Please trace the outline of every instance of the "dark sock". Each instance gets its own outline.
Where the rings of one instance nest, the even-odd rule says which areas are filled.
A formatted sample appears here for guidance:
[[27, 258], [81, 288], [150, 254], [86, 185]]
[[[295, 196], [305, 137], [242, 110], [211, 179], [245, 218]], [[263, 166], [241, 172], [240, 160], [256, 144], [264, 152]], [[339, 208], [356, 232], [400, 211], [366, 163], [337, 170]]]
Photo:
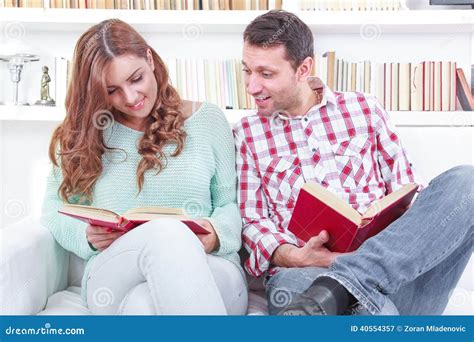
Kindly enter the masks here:
[[335, 297], [336, 303], [337, 312], [326, 312], [329, 314], [334, 314], [339, 315], [343, 314], [346, 309], [356, 303], [357, 299], [341, 284], [336, 280], [329, 277], [324, 276], [317, 278], [313, 286], [317, 287], [320, 286], [331, 290]]

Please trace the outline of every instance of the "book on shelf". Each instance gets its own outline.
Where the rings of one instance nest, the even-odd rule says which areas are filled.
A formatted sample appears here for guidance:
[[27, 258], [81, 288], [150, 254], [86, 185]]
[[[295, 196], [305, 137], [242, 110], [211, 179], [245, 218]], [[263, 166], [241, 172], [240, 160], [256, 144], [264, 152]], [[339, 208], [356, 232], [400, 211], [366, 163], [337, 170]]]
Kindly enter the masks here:
[[139, 10], [259, 10], [282, 9], [282, 0], [0, 0], [0, 7], [42, 8], [99, 9], [116, 9]]
[[307, 11], [394, 11], [403, 9], [405, 1], [399, 0], [377, 0], [373, 1], [361, 0], [337, 1], [318, 0], [285, 0], [285, 6], [288, 1], [295, 1], [297, 4], [296, 10]]
[[331, 90], [339, 92], [352, 91], [374, 94], [388, 111], [456, 111], [456, 78], [455, 71], [457, 65], [455, 61], [426, 61], [417, 63], [407, 62], [388, 62], [384, 63], [371, 61], [354, 62], [336, 57], [335, 51], [329, 51], [322, 54], [315, 54], [315, 62], [312, 73], [313, 76], [318, 76]]
[[316, 183], [306, 183], [300, 191], [292, 215], [288, 228], [293, 233], [300, 239], [306, 242], [312, 237], [317, 235], [325, 229], [329, 234], [329, 241], [325, 244], [332, 252], [350, 252], [356, 250], [364, 241], [380, 232], [397, 219], [407, 210], [418, 189], [418, 184], [406, 184], [399, 189], [376, 201], [362, 214], [329, 190]]
[[461, 68], [457, 68], [456, 71], [457, 96], [461, 109], [465, 111], [474, 111], [474, 99], [471, 91], [468, 84], [464, 73]]
[[196, 234], [207, 234], [211, 233], [206, 228], [201, 225], [194, 219], [188, 216], [184, 209], [178, 208], [150, 207], [142, 207], [129, 210], [121, 215], [109, 210], [90, 206], [66, 204], [57, 212], [93, 225], [111, 228], [118, 231], [127, 231], [151, 220], [165, 217], [179, 220], [183, 223]]

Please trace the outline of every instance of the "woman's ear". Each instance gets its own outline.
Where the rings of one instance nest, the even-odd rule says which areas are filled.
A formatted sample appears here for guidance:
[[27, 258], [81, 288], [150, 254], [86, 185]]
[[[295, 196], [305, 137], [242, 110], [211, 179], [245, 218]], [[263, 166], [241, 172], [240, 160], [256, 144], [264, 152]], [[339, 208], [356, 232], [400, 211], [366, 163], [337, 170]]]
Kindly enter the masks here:
[[155, 68], [154, 66], [154, 63], [152, 53], [150, 49], [148, 49], [147, 52], [147, 59], [148, 63], [150, 66], [152, 70], [153, 72]]

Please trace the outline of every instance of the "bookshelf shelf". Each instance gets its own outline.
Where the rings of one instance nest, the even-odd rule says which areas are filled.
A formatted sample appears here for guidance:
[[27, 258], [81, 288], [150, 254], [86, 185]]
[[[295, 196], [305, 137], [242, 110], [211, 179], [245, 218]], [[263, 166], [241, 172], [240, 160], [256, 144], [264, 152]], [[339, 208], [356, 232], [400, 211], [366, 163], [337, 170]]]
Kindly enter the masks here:
[[[204, 32], [234, 33], [243, 31], [246, 25], [253, 19], [266, 11], [144, 11], [138, 10], [58, 9], [12, 8], [0, 8], [0, 22], [13, 22], [22, 24], [26, 30], [53, 31], [83, 31], [92, 25], [109, 18], [119, 18], [133, 25], [141, 32], [179, 32], [189, 25], [194, 25]], [[403, 10], [401, 11], [362, 11], [324, 12], [302, 11], [297, 13], [311, 28], [314, 32], [335, 34], [342, 33], [358, 33], [366, 26], [375, 25], [381, 33], [469, 33], [474, 31], [474, 12], [461, 10]]]
[[[392, 120], [397, 126], [406, 126], [413, 127], [420, 126], [427, 127], [431, 126], [436, 127], [474, 127], [474, 112], [465, 112], [461, 111], [447, 112], [420, 112], [398, 111], [394, 111], [389, 113]], [[13, 106], [0, 106], [0, 121], [39, 121], [60, 122], [64, 117], [64, 113], [63, 109], [56, 107], [28, 106], [23, 107]], [[256, 111], [250, 110], [226, 110], [225, 113], [230, 123], [236, 123], [242, 117]]]

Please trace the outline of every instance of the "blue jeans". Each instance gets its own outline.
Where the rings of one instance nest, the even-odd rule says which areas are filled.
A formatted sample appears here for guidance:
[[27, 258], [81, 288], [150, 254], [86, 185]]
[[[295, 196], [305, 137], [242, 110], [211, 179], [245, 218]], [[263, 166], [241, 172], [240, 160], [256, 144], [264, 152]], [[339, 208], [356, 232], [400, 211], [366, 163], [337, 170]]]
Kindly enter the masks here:
[[296, 268], [284, 268], [266, 281], [266, 291], [270, 314], [276, 314], [288, 304], [292, 296], [304, 292], [317, 277], [324, 275], [337, 280], [358, 299], [359, 305], [351, 309], [347, 314], [361, 314], [384, 315], [396, 314], [407, 315], [441, 315], [448, 302], [450, 293], [457, 283], [472, 254], [473, 236], [474, 188], [474, 166], [457, 166], [443, 173], [431, 181], [428, 187], [423, 190], [406, 213], [380, 233], [364, 242], [358, 250], [353, 253], [337, 257], [329, 269], [316, 267]]

